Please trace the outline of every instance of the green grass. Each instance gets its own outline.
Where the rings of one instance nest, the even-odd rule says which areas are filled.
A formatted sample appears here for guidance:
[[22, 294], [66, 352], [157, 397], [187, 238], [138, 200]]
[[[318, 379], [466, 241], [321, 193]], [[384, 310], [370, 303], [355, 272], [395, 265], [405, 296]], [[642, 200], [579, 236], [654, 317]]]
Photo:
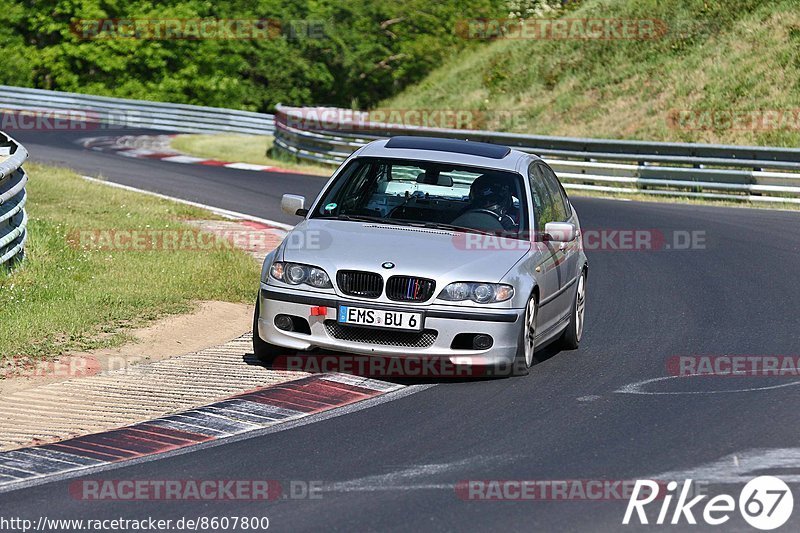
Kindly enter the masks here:
[[28, 189], [29, 236], [26, 260], [11, 272], [0, 271], [0, 359], [20, 355], [35, 357], [54, 356], [69, 350], [82, 350], [119, 345], [131, 339], [126, 331], [167, 315], [183, 313], [193, 309], [195, 302], [202, 300], [250, 302], [254, 297], [260, 268], [252, 258], [240, 250], [190, 251], [138, 251], [86, 249], [73, 242], [76, 231], [135, 229], [169, 230], [189, 229], [184, 220], [217, 218], [204, 210], [86, 181], [68, 170], [32, 164], [27, 167], [30, 178]]
[[332, 168], [319, 165], [301, 163], [280, 159], [274, 159], [267, 156], [267, 151], [272, 147], [273, 137], [241, 134], [197, 134], [195, 135], [180, 135], [174, 138], [171, 145], [174, 149], [193, 156], [232, 162], [243, 162], [278, 167], [304, 173], [317, 175], [330, 176], [332, 172]]
[[800, 125], [796, 122], [771, 131], [728, 127], [722, 124], [700, 129], [677, 128], [669, 116], [676, 111], [686, 110], [697, 113], [766, 110], [794, 112], [800, 108], [800, 11], [796, 0], [588, 0], [563, 18], [591, 18], [660, 19], [669, 30], [660, 38], [648, 40], [498, 40], [464, 50], [416, 85], [378, 106], [385, 109], [445, 109], [481, 111], [476, 128], [539, 134], [670, 141], [796, 146], [800, 143]]

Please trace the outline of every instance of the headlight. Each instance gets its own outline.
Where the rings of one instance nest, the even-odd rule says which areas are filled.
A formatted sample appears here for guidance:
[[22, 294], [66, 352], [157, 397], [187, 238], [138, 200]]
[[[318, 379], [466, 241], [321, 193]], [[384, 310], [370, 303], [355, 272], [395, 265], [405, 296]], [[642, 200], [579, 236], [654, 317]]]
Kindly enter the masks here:
[[438, 299], [449, 301], [461, 301], [470, 300], [482, 304], [492, 303], [505, 301], [513, 297], [514, 291], [513, 286], [502, 284], [466, 282], [454, 282], [445, 287], [439, 295]]
[[284, 271], [284, 281], [290, 284], [294, 285], [298, 285], [304, 282], [308, 275], [308, 271], [309, 269], [302, 265], [296, 264], [290, 264]]
[[270, 276], [275, 279], [291, 285], [295, 285], [306, 284], [316, 288], [333, 288], [326, 271], [314, 266], [292, 263], [274, 262], [270, 269]]

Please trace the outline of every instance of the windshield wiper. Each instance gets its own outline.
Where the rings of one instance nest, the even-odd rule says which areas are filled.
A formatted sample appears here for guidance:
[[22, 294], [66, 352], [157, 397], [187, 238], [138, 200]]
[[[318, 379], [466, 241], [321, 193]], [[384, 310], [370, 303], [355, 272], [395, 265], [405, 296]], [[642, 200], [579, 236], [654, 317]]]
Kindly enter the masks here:
[[412, 225], [407, 221], [399, 219], [394, 219], [365, 215], [355, 215], [341, 214], [335, 217], [319, 217], [322, 218], [334, 218], [338, 220], [349, 221], [370, 222], [387, 225], [401, 225], [405, 226]]
[[476, 233], [480, 234], [489, 235], [497, 235], [495, 233], [488, 231], [467, 227], [444, 223], [434, 222], [427, 222], [423, 224], [422, 223], [422, 227], [434, 229], [439, 229], [455, 231]]
[[386, 220], [381, 217], [372, 216], [366, 215], [353, 215], [341, 214], [336, 217], [338, 220], [351, 221], [379, 222]]

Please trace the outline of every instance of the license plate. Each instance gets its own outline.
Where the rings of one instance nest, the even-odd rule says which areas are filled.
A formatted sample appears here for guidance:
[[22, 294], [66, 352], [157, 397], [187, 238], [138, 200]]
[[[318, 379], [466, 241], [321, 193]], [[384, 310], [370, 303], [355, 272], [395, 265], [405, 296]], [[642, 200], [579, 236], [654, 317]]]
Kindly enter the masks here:
[[420, 331], [423, 326], [423, 318], [421, 313], [404, 312], [363, 308], [347, 306], [340, 306], [338, 309], [338, 322], [342, 324], [377, 327], [395, 329], [400, 329]]

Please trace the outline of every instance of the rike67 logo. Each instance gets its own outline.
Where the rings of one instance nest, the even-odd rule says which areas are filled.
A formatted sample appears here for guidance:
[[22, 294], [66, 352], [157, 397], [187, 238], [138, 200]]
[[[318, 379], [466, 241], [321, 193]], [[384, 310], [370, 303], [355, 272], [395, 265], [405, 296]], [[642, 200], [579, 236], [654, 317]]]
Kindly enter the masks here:
[[[651, 480], [637, 480], [626, 509], [622, 524], [627, 525], [633, 523], [648, 524], [650, 518], [644, 508], [659, 499], [661, 504], [654, 524], [670, 524], [675, 525], [683, 523], [695, 525], [699, 516], [705, 524], [716, 526], [724, 524], [730, 520], [738, 505], [738, 511], [749, 525], [760, 530], [773, 530], [785, 524], [791, 516], [793, 508], [793, 497], [789, 486], [779, 478], [771, 476], [760, 476], [749, 481], [740, 492], [737, 500], [729, 494], [718, 494], [704, 501], [709, 495], [698, 495], [690, 498], [693, 492], [691, 479], [686, 479], [678, 493], [678, 482], [672, 481], [666, 484], [666, 494], [663, 489], [664, 485]], [[674, 507], [671, 502], [678, 496]]]

